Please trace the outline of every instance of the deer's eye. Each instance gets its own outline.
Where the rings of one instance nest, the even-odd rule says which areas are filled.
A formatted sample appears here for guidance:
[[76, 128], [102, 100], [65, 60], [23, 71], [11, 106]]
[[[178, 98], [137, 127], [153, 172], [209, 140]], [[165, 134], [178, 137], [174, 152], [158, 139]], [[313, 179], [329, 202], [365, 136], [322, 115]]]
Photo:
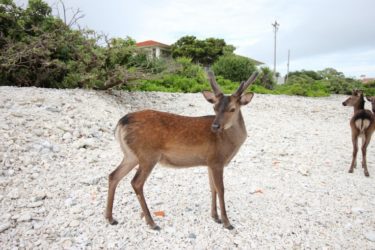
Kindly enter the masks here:
[[228, 111], [230, 112], [234, 112], [235, 110], [235, 108], [233, 108]]

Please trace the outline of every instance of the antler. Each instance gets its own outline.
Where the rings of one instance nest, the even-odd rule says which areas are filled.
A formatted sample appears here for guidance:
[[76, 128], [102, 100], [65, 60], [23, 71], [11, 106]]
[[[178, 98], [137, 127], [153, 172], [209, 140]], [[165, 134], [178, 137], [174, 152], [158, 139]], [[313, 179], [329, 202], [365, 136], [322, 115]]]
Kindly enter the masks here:
[[246, 82], [242, 82], [237, 90], [233, 95], [234, 96], [239, 96], [253, 83], [256, 79], [259, 73], [256, 70], [249, 78]]
[[210, 84], [213, 91], [215, 95], [215, 96], [219, 96], [222, 95], [222, 92], [219, 87], [216, 81], [214, 73], [211, 71], [209, 71], [207, 72]]

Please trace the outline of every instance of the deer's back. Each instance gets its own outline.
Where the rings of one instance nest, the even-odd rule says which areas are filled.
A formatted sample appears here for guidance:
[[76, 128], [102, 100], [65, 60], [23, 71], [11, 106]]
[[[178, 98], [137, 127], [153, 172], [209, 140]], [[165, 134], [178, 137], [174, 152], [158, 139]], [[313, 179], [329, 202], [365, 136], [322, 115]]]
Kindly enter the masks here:
[[152, 110], [141, 111], [130, 113], [119, 120], [118, 127], [121, 130], [122, 138], [132, 151], [139, 157], [152, 157], [153, 156], [160, 157], [159, 161], [163, 162], [168, 165], [177, 166], [187, 166], [206, 165], [208, 151], [212, 150], [217, 140], [217, 135], [211, 131], [211, 124], [215, 116], [190, 117]]

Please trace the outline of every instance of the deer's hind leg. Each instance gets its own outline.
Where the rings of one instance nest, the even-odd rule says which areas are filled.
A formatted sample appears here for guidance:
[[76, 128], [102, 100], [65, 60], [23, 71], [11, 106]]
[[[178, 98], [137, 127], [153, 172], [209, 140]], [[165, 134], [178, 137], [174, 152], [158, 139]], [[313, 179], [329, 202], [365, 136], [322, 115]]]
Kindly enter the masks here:
[[354, 132], [352, 128], [352, 141], [353, 146], [352, 161], [350, 168], [348, 172], [351, 173], [353, 173], [353, 169], [356, 167], [356, 163], [358, 150], [358, 140], [359, 132], [356, 130], [354, 130]]
[[140, 160], [139, 167], [134, 177], [131, 182], [133, 188], [136, 194], [140, 204], [147, 223], [150, 227], [152, 229], [156, 230], [160, 230], [160, 227], [156, 225], [153, 219], [149, 210], [144, 196], [143, 189], [145, 183], [147, 179], [157, 162], [157, 160]]
[[138, 160], [135, 155], [130, 152], [123, 158], [123, 159], [119, 166], [109, 175], [109, 179], [108, 194], [106, 211], [105, 216], [108, 221], [111, 225], [115, 225], [119, 223], [117, 221], [113, 219], [112, 215], [114, 198], [116, 189], [118, 184], [122, 178], [128, 174], [138, 163]]
[[366, 177], [369, 177], [369, 172], [368, 172], [366, 156], [367, 154], [367, 148], [371, 140], [371, 134], [367, 134], [363, 136], [362, 141], [362, 149], [361, 147], [362, 153], [362, 166], [364, 170], [364, 173]]

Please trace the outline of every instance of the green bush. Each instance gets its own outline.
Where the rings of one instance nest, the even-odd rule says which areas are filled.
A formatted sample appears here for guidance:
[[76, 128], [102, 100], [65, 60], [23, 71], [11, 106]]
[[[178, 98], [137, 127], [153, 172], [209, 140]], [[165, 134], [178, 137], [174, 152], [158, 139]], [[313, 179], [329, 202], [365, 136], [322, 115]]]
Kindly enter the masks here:
[[239, 56], [233, 54], [231, 55], [226, 55], [222, 56], [216, 61], [212, 67], [213, 71], [217, 76], [221, 76], [225, 78], [235, 82], [239, 82], [245, 80], [256, 70], [255, 65], [251, 60], [245, 57]]

